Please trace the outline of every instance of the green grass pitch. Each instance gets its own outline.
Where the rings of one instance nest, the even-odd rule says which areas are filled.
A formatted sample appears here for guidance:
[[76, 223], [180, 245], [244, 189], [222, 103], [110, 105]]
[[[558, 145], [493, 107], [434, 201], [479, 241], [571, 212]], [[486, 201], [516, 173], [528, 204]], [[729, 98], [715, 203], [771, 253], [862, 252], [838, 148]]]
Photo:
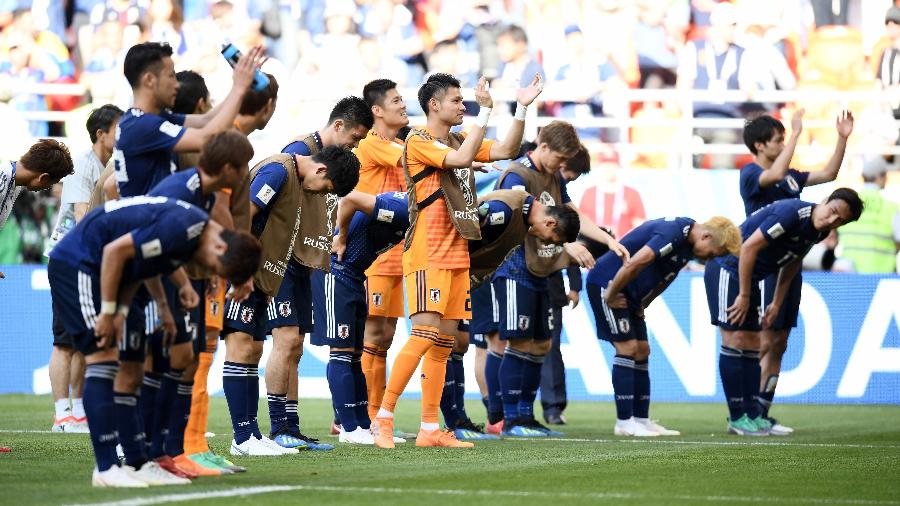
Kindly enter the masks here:
[[[0, 396], [0, 446], [12, 447], [11, 453], [0, 453], [0, 505], [116, 503], [122, 505], [159, 504], [367, 504], [491, 504], [727, 504], [900, 505], [900, 406], [811, 406], [777, 405], [773, 413], [798, 431], [792, 437], [740, 438], [724, 434], [725, 406], [707, 404], [656, 404], [652, 416], [685, 434], [681, 437], [631, 440], [611, 436], [614, 414], [612, 403], [576, 403], [568, 408], [565, 438], [549, 440], [507, 440], [477, 444], [475, 450], [417, 449], [412, 441], [392, 451], [340, 445], [332, 452], [301, 452], [298, 456], [232, 459], [248, 468], [247, 473], [217, 478], [201, 478], [190, 486], [153, 488], [135, 491], [93, 489], [89, 484], [93, 461], [87, 435], [49, 433], [53, 404], [47, 396]], [[327, 434], [330, 412], [327, 400], [300, 400], [303, 432], [334, 442]], [[212, 399], [210, 429], [218, 435], [209, 441], [215, 451], [227, 455], [231, 435], [224, 398]], [[398, 427], [411, 431], [417, 426], [418, 401], [403, 401], [398, 408]], [[467, 406], [474, 419], [483, 418], [483, 407], [475, 401]], [[260, 410], [263, 429], [268, 425], [264, 400]]]

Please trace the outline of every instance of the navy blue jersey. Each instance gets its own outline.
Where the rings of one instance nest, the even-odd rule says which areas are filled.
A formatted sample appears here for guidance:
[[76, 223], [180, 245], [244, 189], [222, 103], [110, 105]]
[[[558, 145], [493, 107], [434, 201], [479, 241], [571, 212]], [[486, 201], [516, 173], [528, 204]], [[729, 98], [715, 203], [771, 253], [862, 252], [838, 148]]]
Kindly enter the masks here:
[[184, 201], [210, 212], [215, 202], [215, 194], [204, 195], [202, 191], [200, 177], [197, 168], [192, 168], [177, 172], [168, 176], [150, 190], [148, 196], [162, 196]]
[[[482, 203], [478, 208], [482, 238], [478, 240], [469, 241], [469, 250], [470, 254], [485, 246], [497, 240], [503, 233], [510, 224], [512, 217], [512, 209], [502, 201], [498, 200], [490, 200]], [[522, 218], [526, 223], [526, 229], [534, 197], [528, 196], [523, 204], [523, 214]]]
[[[777, 272], [792, 261], [805, 256], [814, 245], [828, 236], [828, 231], [818, 231], [813, 227], [812, 212], [816, 205], [796, 199], [788, 199], [775, 202], [753, 213], [740, 226], [743, 240], [747, 240], [756, 230], [760, 230], [767, 242], [767, 246], [758, 252], [753, 271], [753, 279], [758, 280]], [[737, 274], [739, 262], [737, 257], [729, 255], [722, 262], [725, 268], [733, 273]]]
[[[687, 239], [694, 222], [691, 218], [677, 217], [649, 220], [631, 231], [622, 238], [620, 242], [628, 250], [630, 255], [634, 255], [645, 246], [650, 247], [655, 255], [654, 261], [642, 270], [638, 276], [622, 290], [631, 308], [635, 309], [646, 306], [644, 300], [647, 296], [668, 286], [675, 278], [684, 265], [693, 258], [693, 248]], [[622, 260], [612, 252], [607, 252], [597, 260], [595, 267], [590, 270], [587, 277], [587, 283], [605, 288], [622, 266]]]
[[145, 112], [139, 109], [132, 108], [124, 113], [117, 127], [116, 143], [113, 155], [116, 179], [121, 198], [144, 195], [164, 178], [175, 171], [177, 167], [173, 160], [173, 149], [185, 132], [184, 124], [185, 116], [165, 110], [158, 115]]
[[[505, 278], [514, 280], [533, 290], [547, 290], [547, 278], [539, 278], [528, 271], [523, 249], [519, 248], [516, 252], [507, 259], [496, 271], [492, 279]], [[494, 189], [511, 189], [528, 191], [524, 180], [516, 174], [508, 173], [503, 179], [502, 183], [498, 183]], [[544, 205], [564, 205], [572, 202], [567, 192], [567, 181], [557, 175], [560, 186], [560, 191], [562, 202], [552, 202], [547, 200], [549, 195], [545, 192], [537, 196]], [[515, 161], [533, 170], [537, 170], [527, 154]]]
[[[297, 155], [306, 156], [310, 156], [311, 153], [307, 145], [301, 140], [295, 140], [284, 147], [281, 152]], [[318, 132], [314, 132], [313, 136], [316, 144], [320, 150], [324, 149], [324, 145]]]
[[275, 204], [280, 192], [289, 177], [282, 164], [273, 162], [265, 165], [258, 170], [256, 177], [251, 181], [250, 192], [250, 201], [260, 209], [253, 219], [251, 229], [254, 235], [259, 236], [262, 232], [268, 219], [269, 211]]
[[337, 277], [360, 282], [365, 281], [365, 270], [369, 268], [379, 255], [402, 241], [409, 225], [407, 193], [402, 192], [390, 192], [377, 195], [375, 206], [371, 214], [356, 212], [351, 220], [347, 234], [346, 247], [342, 261], [338, 261], [335, 254], [331, 258], [332, 274]]
[[784, 199], [798, 199], [809, 177], [809, 173], [801, 172], [790, 168], [785, 178], [773, 185], [764, 188], [760, 187], [759, 179], [764, 169], [755, 163], [749, 163], [740, 171], [740, 194], [744, 204], [746, 217], [754, 212], [776, 201]]
[[99, 275], [104, 246], [126, 234], [132, 234], [136, 254], [134, 258], [126, 263], [122, 276], [122, 282], [138, 281], [159, 275], [168, 275], [180, 266], [189, 261], [198, 246], [200, 236], [208, 221], [208, 214], [201, 209], [186, 202], [164, 197], [141, 196], [108, 202], [88, 213], [80, 223], [61, 240], [51, 252], [50, 258], [81, 269], [90, 274]]

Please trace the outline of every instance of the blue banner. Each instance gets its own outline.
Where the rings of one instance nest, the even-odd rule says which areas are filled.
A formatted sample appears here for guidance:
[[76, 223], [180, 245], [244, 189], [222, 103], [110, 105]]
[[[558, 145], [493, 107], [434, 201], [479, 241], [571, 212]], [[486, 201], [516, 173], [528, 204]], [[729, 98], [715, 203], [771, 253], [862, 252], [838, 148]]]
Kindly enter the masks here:
[[[791, 334], [778, 387], [778, 402], [815, 403], [867, 403], [900, 404], [900, 276], [872, 276], [849, 274], [805, 273], [800, 324]], [[684, 272], [646, 311], [651, 347], [650, 368], [654, 401], [719, 401], [723, 399], [717, 368], [719, 335], [710, 323], [701, 274]], [[47, 366], [52, 345], [50, 293], [45, 268], [38, 266], [0, 266], [7, 279], [0, 279], [0, 393], [49, 393]], [[584, 292], [579, 307], [565, 310], [562, 351], [567, 370], [568, 397], [572, 400], [612, 400], [612, 387], [610, 375], [613, 347], [596, 339], [594, 319]], [[328, 349], [307, 345], [301, 365], [300, 395], [304, 397], [329, 397], [324, 367], [328, 359]], [[221, 391], [221, 370], [224, 353], [218, 353], [208, 382], [211, 393]], [[466, 354], [467, 390], [475, 396], [478, 391], [472, 372], [474, 349]], [[388, 356], [391, 363], [408, 336], [408, 326], [401, 325]], [[408, 394], [415, 396], [420, 388], [417, 381], [410, 382]], [[268, 341], [260, 369], [264, 366], [270, 349]]]

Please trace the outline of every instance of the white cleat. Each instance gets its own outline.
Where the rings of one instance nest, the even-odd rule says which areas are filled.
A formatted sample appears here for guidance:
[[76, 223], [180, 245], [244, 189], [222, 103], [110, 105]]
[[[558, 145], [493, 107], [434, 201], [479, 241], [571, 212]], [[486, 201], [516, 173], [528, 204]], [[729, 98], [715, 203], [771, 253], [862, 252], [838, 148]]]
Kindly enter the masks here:
[[793, 428], [783, 425], [775, 421], [772, 425], [771, 430], [770, 428], [769, 434], [775, 436], [786, 436], [790, 435], [794, 432]]
[[105, 471], [101, 472], [94, 468], [92, 476], [92, 486], [96, 487], [121, 488], [147, 488], [149, 485], [143, 481], [136, 479], [129, 473], [118, 466], [114, 465]]
[[659, 436], [659, 433], [649, 430], [641, 424], [637, 423], [633, 417], [627, 420], [617, 420], [614, 429], [614, 435], [618, 436], [639, 437], [655, 437]]
[[125, 465], [122, 469], [136, 479], [145, 483], [150, 486], [186, 485], [191, 483], [191, 480], [177, 476], [160, 467], [156, 462], [148, 461], [139, 470], [135, 470], [133, 467]]
[[341, 430], [338, 437], [338, 441], [341, 443], [345, 443], [361, 445], [374, 445], [374, 437], [369, 430], [364, 429], [358, 426], [354, 431], [348, 432]]
[[212, 438], [216, 436], [216, 434], [212, 432], [205, 432], [204, 437], [207, 438]]
[[235, 440], [232, 440], [230, 450], [231, 455], [240, 456], [279, 456], [284, 454], [277, 449], [273, 448], [262, 441], [252, 436], [249, 439], [238, 445]]
[[405, 443], [408, 441], [404, 438], [402, 438], [397, 436], [393, 436], [393, 442], [396, 444]]
[[89, 428], [88, 423], [86, 417], [81, 419], [75, 419], [70, 425], [67, 432], [78, 433], [89, 433]]
[[646, 429], [652, 432], [656, 432], [660, 436], [681, 436], [681, 431], [671, 430], [666, 428], [662, 426], [655, 421], [648, 418], [639, 418], [635, 417], [634, 419], [637, 424], [642, 425]]
[[283, 447], [273, 440], [263, 435], [261, 441], [264, 444], [271, 447], [282, 455], [289, 455], [298, 454], [299, 450], [296, 448], [289, 448]]

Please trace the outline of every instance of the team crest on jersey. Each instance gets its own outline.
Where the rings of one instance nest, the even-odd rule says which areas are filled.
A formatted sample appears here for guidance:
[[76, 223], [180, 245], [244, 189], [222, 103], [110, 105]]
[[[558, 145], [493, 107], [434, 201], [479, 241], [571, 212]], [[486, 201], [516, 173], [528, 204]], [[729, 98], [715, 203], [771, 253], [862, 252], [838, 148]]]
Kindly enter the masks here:
[[349, 325], [345, 324], [338, 324], [337, 330], [338, 328], [338, 330], [337, 334], [340, 339], [345, 339], [349, 338], [350, 333], [349, 332]]
[[430, 300], [434, 303], [439, 303], [440, 301], [440, 289], [430, 289]]
[[544, 205], [549, 206], [556, 206], [555, 199], [547, 191], [543, 191], [539, 197], [539, 202]]
[[530, 317], [526, 315], [518, 315], [518, 326], [519, 330], [524, 331], [528, 329], [530, 324]]
[[800, 191], [799, 185], [795, 178], [791, 175], [787, 175], [784, 180], [792, 192], [796, 193]]
[[220, 310], [220, 306], [218, 301], [216, 300], [211, 300], [209, 306], [209, 312], [211, 316], [218, 316]]
[[625, 334], [629, 333], [631, 329], [630, 328], [630, 323], [628, 319], [626, 318], [620, 318], [618, 321], [618, 326], [620, 333]]
[[243, 323], [248, 324], [253, 320], [254, 314], [254, 309], [247, 307], [243, 307], [240, 313], [240, 318]]
[[382, 305], [383, 300], [383, 296], [382, 293], [377, 292], [373, 292], [372, 295], [372, 302], [374, 306], [380, 308]]
[[291, 313], [291, 306], [289, 301], [279, 302], [277, 309], [278, 309], [278, 314], [282, 317], [288, 317]]

